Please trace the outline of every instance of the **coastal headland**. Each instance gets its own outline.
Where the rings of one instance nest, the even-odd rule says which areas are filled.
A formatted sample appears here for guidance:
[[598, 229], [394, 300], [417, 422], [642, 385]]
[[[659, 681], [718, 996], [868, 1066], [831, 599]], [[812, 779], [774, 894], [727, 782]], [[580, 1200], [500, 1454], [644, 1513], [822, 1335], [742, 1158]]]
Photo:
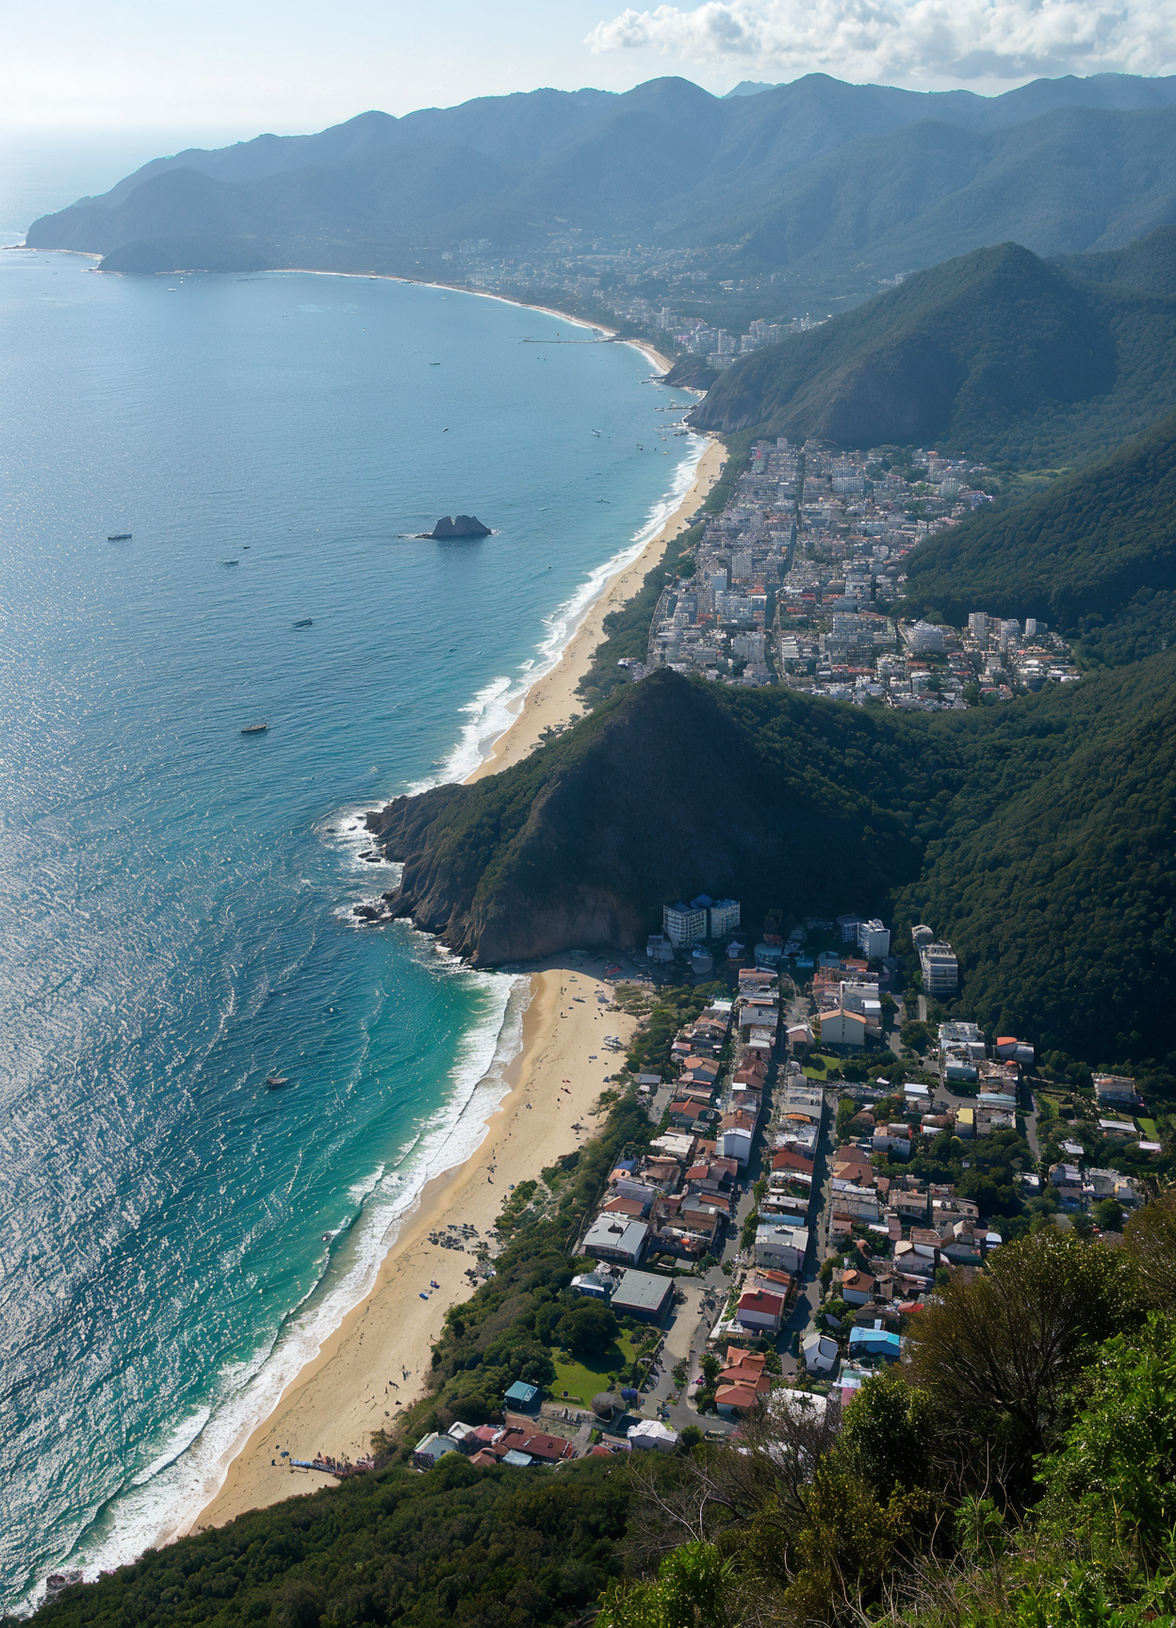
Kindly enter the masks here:
[[[276, 1406], [230, 1462], [223, 1483], [205, 1507], [168, 1537], [227, 1522], [242, 1513], [331, 1483], [325, 1474], [292, 1470], [280, 1452], [305, 1461], [321, 1454], [355, 1461], [369, 1451], [371, 1435], [421, 1394], [446, 1311], [473, 1291], [463, 1271], [475, 1261], [470, 1242], [465, 1253], [431, 1240], [460, 1227], [474, 1227], [486, 1239], [512, 1185], [533, 1177], [596, 1133], [595, 1106], [614, 1065], [601, 1044], [608, 1033], [627, 1043], [636, 1020], [596, 999], [612, 988], [599, 976], [603, 961], [564, 956], [538, 963], [530, 973], [530, 999], [523, 1021], [522, 1047], [507, 1071], [508, 1092], [489, 1122], [486, 1137], [470, 1159], [429, 1181], [383, 1262], [375, 1286], [290, 1383]], [[635, 559], [615, 573], [585, 614], [557, 664], [520, 698], [517, 717], [470, 780], [508, 767], [534, 749], [544, 732], [582, 709], [576, 690], [603, 635], [603, 619], [635, 593], [672, 538], [682, 531], [721, 473], [727, 449], [715, 439], [702, 453], [689, 491]], [[668, 367], [666, 359], [649, 350], [651, 360]]]
[[486, 1240], [512, 1186], [533, 1176], [588, 1140], [598, 1128], [594, 1110], [614, 1063], [602, 1044], [607, 1033], [628, 1041], [636, 1020], [596, 999], [612, 990], [600, 975], [601, 960], [564, 958], [540, 965], [531, 975], [531, 999], [523, 1020], [522, 1049], [508, 1069], [508, 1092], [489, 1122], [486, 1137], [472, 1158], [430, 1181], [381, 1266], [376, 1284], [286, 1389], [274, 1410], [254, 1431], [229, 1466], [223, 1484], [199, 1514], [168, 1535], [168, 1540], [334, 1482], [322, 1473], [293, 1471], [280, 1452], [305, 1461], [320, 1453], [355, 1460], [368, 1452], [371, 1432], [389, 1424], [399, 1410], [420, 1396], [446, 1310], [473, 1292], [464, 1271], [475, 1263], [471, 1245], [465, 1253], [430, 1241], [452, 1227], [473, 1227]]

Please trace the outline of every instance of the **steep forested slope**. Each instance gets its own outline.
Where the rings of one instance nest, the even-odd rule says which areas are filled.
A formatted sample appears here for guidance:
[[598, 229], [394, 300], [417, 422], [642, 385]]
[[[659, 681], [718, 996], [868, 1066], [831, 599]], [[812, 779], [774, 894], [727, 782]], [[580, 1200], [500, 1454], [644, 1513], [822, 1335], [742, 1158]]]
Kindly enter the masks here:
[[1176, 225], [1165, 225], [1120, 249], [1099, 253], [1088, 253], [1064, 257], [1058, 263], [1069, 273], [1081, 279], [1139, 289], [1163, 296], [1176, 296]]
[[1028, 1033], [1073, 1055], [1101, 1060], [1163, 1057], [1174, 1049], [1167, 1022], [1176, 994], [1176, 694], [1171, 685], [1133, 722], [1136, 672], [1115, 674], [1126, 717], [1120, 729], [1087, 745], [1078, 729], [1068, 732], [1072, 751], [977, 816], [960, 805], [943, 837], [929, 847], [922, 876], [903, 899], [909, 915], [949, 924], [969, 1007], [995, 1033]]
[[896, 907], [906, 920], [929, 918], [956, 943], [964, 962], [964, 1006], [986, 1024], [1024, 1028], [1040, 1044], [1106, 1063], [1167, 1056], [1174, 1049], [1166, 1013], [1176, 1002], [1176, 960], [1167, 946], [1176, 927], [1176, 872], [1166, 859], [1176, 838], [1176, 651], [1122, 670], [995, 709], [928, 716], [852, 708], [780, 691], [739, 692], [662, 673], [624, 691], [557, 742], [496, 777], [397, 800], [369, 820], [391, 856], [405, 861], [403, 884], [392, 904], [482, 963], [527, 957], [582, 943], [632, 945], [657, 926], [665, 900], [703, 890], [740, 897], [752, 928], [774, 906], [793, 916]]
[[862, 137], [782, 178], [773, 192], [760, 197], [755, 215], [740, 199], [714, 199], [710, 241], [739, 241], [742, 263], [809, 269], [865, 259], [880, 270], [908, 270], [1010, 238], [1046, 255], [1116, 247], [1173, 218], [1176, 196], [1171, 156], [1176, 114], [1171, 108], [1123, 113], [1068, 107], [998, 132], [978, 134], [930, 119], [887, 134]]
[[1176, 640], [1176, 415], [1170, 415], [1148, 432], [1091, 467], [1059, 480], [1048, 491], [1002, 512], [982, 514], [921, 544], [909, 557], [906, 604], [910, 614], [938, 611], [947, 620], [958, 624], [972, 609], [1017, 616], [1036, 615], [1054, 626], [1082, 633], [1081, 652], [1089, 662], [1116, 663], [1148, 654]]
[[849, 447], [921, 441], [993, 461], [1038, 468], [1075, 461], [1116, 443], [1176, 406], [1176, 299], [1144, 290], [1105, 286], [1076, 278], [1011, 242], [936, 266], [851, 312], [740, 361], [725, 371], [690, 418], [698, 427], [724, 433], [762, 425], [765, 434], [823, 438]]
[[82, 1624], [239, 1628], [240, 1623], [267, 1622], [286, 1628], [318, 1628], [329, 1600], [334, 1624], [376, 1623], [418, 1628], [497, 1622], [531, 1628], [581, 1619], [619, 1568], [630, 1491], [604, 1462], [587, 1460], [559, 1473], [478, 1470], [456, 1453], [425, 1478], [403, 1466], [244, 1516], [231, 1524], [149, 1554], [92, 1587], [72, 1590], [48, 1607], [37, 1620], [62, 1628]]
[[[373, 112], [310, 138], [265, 137], [213, 153], [192, 151], [153, 162], [109, 192], [33, 223], [30, 245], [111, 253], [140, 240], [176, 264], [212, 269], [294, 263], [334, 269], [416, 270], [467, 240], [485, 240], [498, 252], [542, 248], [553, 235], [579, 230], [644, 243], [712, 246], [736, 268], [790, 267], [821, 279], [858, 267], [861, 286], [1010, 236], [1043, 253], [1115, 248], [1176, 213], [1176, 118], [1171, 81], [1044, 84], [1038, 100], [929, 95], [876, 86], [849, 86], [817, 74], [753, 98], [719, 99], [682, 79], [657, 79], [624, 94], [542, 92], [420, 111], [398, 120]], [[1141, 85], [1154, 105], [1139, 106]]]
[[851, 709], [821, 709], [784, 691], [742, 696], [716, 686], [692, 685], [666, 671], [622, 692], [561, 738], [510, 770], [467, 786], [446, 786], [394, 801], [368, 820], [391, 856], [406, 863], [394, 906], [479, 963], [528, 958], [583, 942], [635, 943], [659, 919], [662, 902], [683, 893], [734, 893], [760, 914], [775, 901], [783, 874], [799, 908], [828, 912], [846, 893], [879, 903], [896, 878], [913, 879], [918, 855], [908, 825], [912, 801], [938, 783], [937, 767], [913, 768], [885, 717]]

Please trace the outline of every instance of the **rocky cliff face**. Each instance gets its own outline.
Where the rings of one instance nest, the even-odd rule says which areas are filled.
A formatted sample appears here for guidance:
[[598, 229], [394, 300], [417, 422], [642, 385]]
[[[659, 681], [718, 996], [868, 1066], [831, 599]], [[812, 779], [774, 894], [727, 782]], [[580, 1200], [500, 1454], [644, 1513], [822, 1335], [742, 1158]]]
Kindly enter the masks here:
[[[873, 720], [802, 705], [788, 694], [738, 696], [664, 672], [625, 690], [570, 732], [506, 772], [467, 786], [442, 786], [415, 797], [398, 798], [367, 820], [388, 857], [405, 865], [400, 888], [388, 896], [393, 913], [409, 917], [477, 965], [527, 959], [593, 943], [629, 949], [660, 928], [662, 903], [701, 892], [740, 897], [753, 914], [771, 904], [826, 910], [846, 897], [881, 901], [886, 871], [909, 869], [907, 845], [872, 807], [867, 821], [854, 808], [859, 797], [827, 778], [842, 771], [841, 748], [810, 737], [808, 720], [852, 735], [873, 734]], [[777, 755], [765, 757], [761, 729], [764, 713], [790, 736]], [[905, 772], [897, 751], [892, 772]]]
[[450, 539], [481, 538], [491, 535], [491, 529], [487, 527], [475, 516], [458, 514], [452, 518], [446, 516], [439, 519], [430, 535], [435, 539]]

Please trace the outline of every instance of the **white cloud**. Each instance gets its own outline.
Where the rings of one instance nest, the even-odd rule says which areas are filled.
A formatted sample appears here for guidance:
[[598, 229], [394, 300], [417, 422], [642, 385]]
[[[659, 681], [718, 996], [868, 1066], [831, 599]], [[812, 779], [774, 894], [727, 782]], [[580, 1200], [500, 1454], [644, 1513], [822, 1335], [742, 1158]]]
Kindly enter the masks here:
[[1142, 4], [1114, 4], [1107, 0], [708, 0], [691, 11], [665, 4], [646, 11], [629, 10], [596, 25], [586, 41], [596, 53], [643, 49], [711, 67], [724, 63], [783, 76], [821, 70], [849, 80], [931, 78], [1021, 80], [1038, 75], [1116, 71], [1153, 75], [1176, 71], [1176, 9], [1169, 0], [1148, 0]]

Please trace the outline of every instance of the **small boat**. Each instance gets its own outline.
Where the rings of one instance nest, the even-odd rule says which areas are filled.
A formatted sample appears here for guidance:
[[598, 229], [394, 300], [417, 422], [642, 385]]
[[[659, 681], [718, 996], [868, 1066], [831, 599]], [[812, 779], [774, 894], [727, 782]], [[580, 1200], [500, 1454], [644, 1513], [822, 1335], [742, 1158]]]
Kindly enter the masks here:
[[287, 1086], [291, 1083], [289, 1079], [279, 1074], [272, 1074], [266, 1078], [265, 1084], [267, 1089], [278, 1089]]
[[112, 542], [128, 540], [132, 540], [132, 534], [128, 533], [123, 533], [119, 534], [108, 534], [107, 541]]
[[296, 629], [310, 627], [313, 625], [313, 618], [305, 618], [295, 621], [291, 626]]
[[235, 566], [239, 564], [239, 560], [234, 559], [230, 560], [226, 560], [222, 561], [222, 564], [227, 567]]
[[259, 722], [241, 728], [240, 733], [244, 735], [265, 732], [268, 730], [268, 722]]

